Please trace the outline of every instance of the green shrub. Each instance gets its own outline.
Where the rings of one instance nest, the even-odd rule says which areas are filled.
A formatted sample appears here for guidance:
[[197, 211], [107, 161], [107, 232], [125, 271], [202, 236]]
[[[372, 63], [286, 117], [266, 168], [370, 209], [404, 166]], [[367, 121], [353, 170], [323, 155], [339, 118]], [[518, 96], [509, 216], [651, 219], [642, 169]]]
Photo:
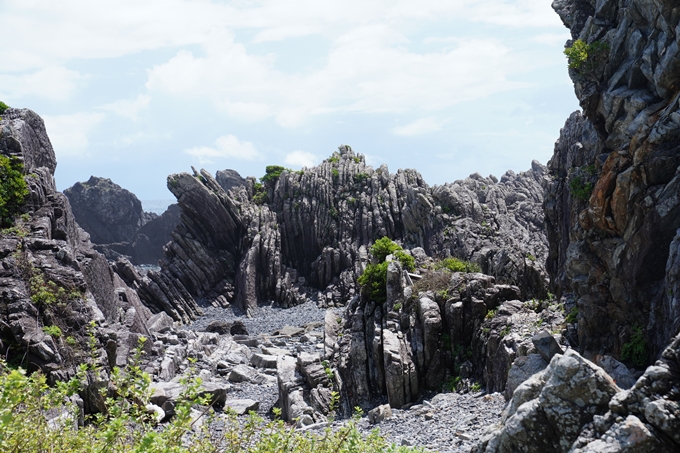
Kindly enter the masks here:
[[12, 225], [14, 216], [18, 213], [22, 206], [25, 198], [29, 193], [27, 184], [23, 176], [23, 164], [17, 159], [0, 155], [0, 226], [7, 227]]
[[265, 175], [260, 178], [260, 181], [264, 184], [268, 184], [277, 181], [283, 171], [293, 171], [282, 166], [275, 165], [271, 165], [266, 167], [265, 171], [266, 171]]
[[485, 316], [485, 319], [490, 319], [494, 318], [497, 312], [497, 309], [492, 309], [487, 312]]
[[395, 312], [399, 312], [401, 310], [402, 304], [398, 302], [394, 304], [393, 309]]
[[360, 183], [362, 183], [369, 178], [369, 175], [366, 173], [361, 172], [363, 173], [358, 173], [354, 175], [354, 178], [355, 182]]
[[254, 192], [252, 200], [255, 204], [261, 205], [267, 202], [268, 200], [267, 190], [265, 188], [263, 184], [259, 183], [255, 183], [253, 187], [253, 192]]
[[573, 196], [577, 199], [583, 201], [588, 201], [594, 188], [593, 183], [589, 182], [586, 183], [581, 176], [575, 176], [569, 183], [570, 190]]
[[394, 253], [395, 258], [400, 262], [403, 268], [411, 272], [415, 271], [415, 261], [414, 257], [408, 254], [401, 250], [396, 250]]
[[333, 179], [338, 179], [339, 177], [339, 172], [337, 168], [333, 168], [331, 171], [331, 172]]
[[371, 300], [378, 303], [384, 303], [386, 300], [386, 275], [388, 263], [383, 261], [383, 262], [377, 264], [369, 263], [362, 275], [358, 278], [358, 282]]
[[387, 237], [384, 237], [376, 241], [371, 248], [371, 252], [372, 254], [378, 262], [384, 261], [388, 255], [392, 254], [398, 250], [402, 250], [402, 247]]
[[567, 56], [569, 68], [576, 70], [579, 74], [594, 76], [597, 71], [604, 65], [610, 48], [609, 44], [600, 41], [596, 41], [590, 44], [587, 44], [579, 39], [573, 42], [572, 46], [564, 50], [564, 54]]
[[434, 264], [434, 270], [445, 270], [451, 272], [478, 273], [482, 271], [478, 264], [467, 261], [461, 260], [456, 258], [450, 257], [451, 258], [446, 258]]
[[62, 332], [60, 328], [57, 326], [54, 325], [50, 326], [44, 326], [42, 330], [47, 334], [55, 338], [59, 338], [62, 336]]
[[340, 157], [338, 153], [336, 151], [332, 156], [327, 159], [327, 161], [333, 164], [338, 163], [340, 159]]
[[11, 107], [1, 101], [0, 102], [0, 114], [4, 113], [4, 112]]
[[578, 307], [573, 307], [568, 314], [565, 319], [567, 323], [576, 323], [578, 320], [578, 316], [579, 310], [578, 312]]
[[638, 326], [633, 328], [633, 332], [629, 341], [623, 345], [621, 352], [621, 360], [630, 363], [639, 368], [646, 366], [648, 361], [647, 347], [647, 343], [644, 337], [643, 328]]

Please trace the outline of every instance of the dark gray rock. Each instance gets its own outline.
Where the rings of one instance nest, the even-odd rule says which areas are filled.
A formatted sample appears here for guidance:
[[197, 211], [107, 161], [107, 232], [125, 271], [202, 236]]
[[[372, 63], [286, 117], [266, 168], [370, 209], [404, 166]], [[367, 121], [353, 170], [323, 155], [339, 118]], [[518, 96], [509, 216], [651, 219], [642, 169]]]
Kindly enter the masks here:
[[246, 181], [237, 171], [229, 169], [225, 170], [217, 171], [216, 174], [215, 179], [225, 192], [227, 192], [233, 188], [241, 186], [246, 187]]
[[141, 203], [135, 195], [114, 183], [109, 179], [92, 176], [88, 181], [83, 183], [79, 182], [63, 192], [68, 197], [78, 224], [89, 233], [92, 241], [97, 244], [104, 244], [124, 242], [129, 242], [148, 219], [143, 210]]
[[[13, 229], [2, 233], [0, 240], [0, 292], [3, 296], [0, 314], [0, 353], [9, 360], [15, 360], [30, 371], [42, 370], [50, 383], [74, 376], [79, 364], [95, 359], [101, 371], [88, 373], [82, 393], [83, 407], [87, 413], [103, 409], [103, 401], [98, 389], [107, 386], [109, 367], [125, 362], [141, 335], [150, 336], [146, 323], [151, 314], [134, 291], [112, 271], [105, 258], [94, 250], [87, 234], [76, 223], [68, 199], [56, 190], [54, 182], [55, 157], [42, 121], [33, 111], [22, 109], [8, 109], [0, 120], [0, 154], [16, 157], [23, 161], [29, 193], [22, 209], [25, 214], [17, 218]], [[42, 327], [59, 328], [62, 335], [53, 337], [44, 331]], [[94, 352], [89, 345], [89, 331], [95, 336]], [[51, 294], [52, 299], [42, 299], [45, 293]], [[38, 284], [43, 291], [35, 291]], [[88, 327], [93, 321], [95, 328]]]
[[532, 342], [543, 359], [548, 363], [549, 363], [555, 354], [561, 354], [564, 352], [553, 336], [548, 332], [544, 330], [532, 337]]

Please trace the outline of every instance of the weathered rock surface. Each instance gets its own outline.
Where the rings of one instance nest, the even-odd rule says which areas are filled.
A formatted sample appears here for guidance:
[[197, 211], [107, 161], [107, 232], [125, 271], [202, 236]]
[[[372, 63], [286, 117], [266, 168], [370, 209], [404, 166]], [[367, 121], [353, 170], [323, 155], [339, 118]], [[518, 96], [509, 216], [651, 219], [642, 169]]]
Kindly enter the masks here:
[[[29, 189], [22, 215], [16, 219], [14, 227], [4, 231], [0, 237], [0, 294], [0, 353], [14, 363], [32, 370], [42, 370], [51, 381], [72, 377], [79, 363], [87, 362], [91, 354], [88, 344], [88, 324], [95, 322], [93, 333], [97, 341], [95, 354], [103, 367], [101, 376], [89, 375], [90, 383], [105, 382], [107, 367], [126, 362], [129, 351], [134, 348], [140, 334], [149, 335], [145, 322], [151, 314], [140, 301], [135, 291], [128, 287], [110, 268], [105, 258], [94, 250], [88, 236], [76, 223], [68, 199], [56, 190], [53, 177], [56, 161], [41, 118], [32, 111], [23, 109], [8, 109], [0, 121], [0, 153], [17, 157], [24, 162], [25, 179]], [[84, 397], [85, 410], [90, 411], [97, 403], [90, 398]]]
[[609, 401], [619, 390], [611, 378], [602, 370], [572, 350], [567, 350], [564, 355], [559, 354], [555, 355], [546, 369], [527, 380], [516, 389], [503, 415], [503, 427], [481, 443], [476, 449], [476, 453], [511, 452], [568, 452], [585, 425], [593, 420], [594, 416], [606, 414]]
[[172, 204], [161, 216], [143, 211], [141, 203], [134, 194], [114, 183], [109, 179], [92, 176], [87, 182], [79, 182], [64, 191], [71, 205], [77, 222], [90, 236], [91, 241], [96, 244], [96, 249], [102, 253], [110, 260], [114, 260], [121, 256], [127, 257], [135, 264], [155, 264], [163, 257], [163, 246], [171, 240], [171, 233], [179, 221], [179, 208]]
[[591, 2], [558, 0], [552, 4], [575, 39], [605, 43], [607, 47], [599, 62], [569, 71], [584, 114], [574, 113], [566, 123], [548, 166], [552, 180], [546, 192], [545, 206], [550, 253], [547, 265], [554, 291], [575, 303], [578, 309], [578, 346], [588, 358], [607, 353], [620, 359], [623, 348], [637, 328], [643, 328], [649, 364], [659, 354], [679, 327], [680, 314], [677, 302], [677, 245], [671, 245], [680, 225], [680, 107], [677, 94], [680, 70], [676, 29], [680, 19], [673, 3], [666, 1], [607, 1]]
[[664, 351], [660, 360], [648, 368], [630, 390], [621, 390], [603, 370], [571, 350], [567, 350], [564, 355], [556, 355], [546, 369], [527, 380], [517, 388], [504, 413], [500, 427], [492, 428], [491, 433], [475, 448], [477, 453], [506, 452], [535, 452], [550, 451], [580, 453], [626, 452], [631, 453], [680, 451], [680, 335], [678, 335]]
[[[496, 284], [494, 277], [477, 273], [427, 272], [412, 285], [411, 275], [403, 271], [399, 263], [393, 260], [387, 267], [387, 301], [379, 305], [363, 294], [352, 300], [340, 325], [332, 319], [327, 319], [325, 354], [338, 369], [343, 411], [358, 406], [370, 408], [375, 400], [385, 396], [392, 407], [398, 408], [417, 401], [425, 390], [441, 390], [444, 383], [454, 378], [482, 380], [489, 392], [503, 391], [508, 380], [508, 372], [515, 358], [537, 352], [530, 339], [545, 326], [551, 329], [559, 327], [564, 318], [560, 313], [538, 304], [532, 306], [519, 301], [521, 290], [514, 286]], [[337, 342], [327, 340], [334, 337]]]
[[193, 309], [185, 309], [188, 319], [180, 314], [182, 305], [192, 306], [196, 298], [223, 305], [225, 301], [245, 311], [252, 310], [259, 302], [273, 300], [285, 306], [295, 305], [311, 298], [326, 306], [342, 305], [357, 293], [356, 278], [363, 270], [367, 247], [384, 235], [399, 241], [407, 248], [422, 247], [427, 255], [438, 257], [454, 256], [478, 262], [484, 272], [495, 276], [499, 283], [517, 285], [523, 297], [546, 295], [546, 275], [542, 264], [547, 254], [541, 205], [543, 187], [547, 175], [546, 168], [534, 161], [531, 170], [517, 175], [509, 171], [500, 180], [473, 175], [465, 180], [430, 189], [415, 170], [403, 170], [391, 175], [385, 165], [375, 170], [347, 146], [341, 146], [339, 151], [317, 167], [298, 172], [283, 171], [280, 176], [260, 187], [249, 177], [243, 186], [237, 177], [223, 172], [216, 178], [205, 171], [172, 175], [168, 178], [168, 187], [176, 197], [182, 211], [181, 220], [165, 253], [160, 272], [149, 276], [152, 281], [162, 280], [169, 288], [158, 287], [162, 293], [141, 296], [150, 307], [159, 306], [176, 294], [189, 294], [179, 302], [172, 317], [185, 322], [192, 318]]

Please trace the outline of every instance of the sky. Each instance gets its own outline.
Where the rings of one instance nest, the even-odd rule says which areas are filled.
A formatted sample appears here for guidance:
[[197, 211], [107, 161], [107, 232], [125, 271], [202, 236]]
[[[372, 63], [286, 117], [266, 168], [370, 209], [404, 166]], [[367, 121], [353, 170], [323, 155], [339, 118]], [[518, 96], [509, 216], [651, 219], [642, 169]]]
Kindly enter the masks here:
[[145, 200], [173, 199], [165, 184], [167, 175], [202, 168], [213, 172], [231, 167], [245, 176], [263, 176], [266, 165], [281, 165], [294, 169], [316, 165], [346, 143], [376, 168], [385, 162], [392, 173], [401, 168], [416, 168], [430, 185], [455, 181], [475, 172], [500, 177], [506, 170], [525, 171], [534, 159], [546, 164], [568, 114], [578, 109], [562, 48], [569, 35], [547, 0], [239, 0], [0, 0], [4, 36], [0, 43], [0, 100], [13, 107], [30, 108], [43, 117], [58, 160], [56, 182], [60, 191], [93, 175], [108, 178]]

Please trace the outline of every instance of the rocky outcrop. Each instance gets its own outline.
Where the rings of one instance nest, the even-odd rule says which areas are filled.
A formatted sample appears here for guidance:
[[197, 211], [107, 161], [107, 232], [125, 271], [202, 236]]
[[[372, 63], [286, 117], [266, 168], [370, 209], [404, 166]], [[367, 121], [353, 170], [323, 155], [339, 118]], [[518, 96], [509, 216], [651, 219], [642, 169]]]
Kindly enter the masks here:
[[416, 402], [426, 390], [440, 391], [443, 387], [464, 389], [474, 380], [481, 381], [489, 392], [504, 391], [510, 368], [516, 358], [536, 354], [545, 350], [539, 340], [532, 343], [532, 336], [542, 329], [558, 329], [564, 320], [557, 306], [550, 306], [548, 302], [520, 303], [521, 291], [515, 286], [496, 284], [494, 277], [478, 273], [425, 272], [421, 275], [404, 272], [397, 261], [391, 261], [387, 268], [387, 301], [378, 304], [365, 294], [352, 300], [343, 319], [326, 321], [325, 357], [338, 369], [343, 410], [357, 406], [368, 408], [385, 396], [391, 406], [398, 408]]
[[[578, 308], [578, 346], [587, 357], [608, 353], [621, 358], [625, 346], [630, 344], [636, 331], [643, 329], [647, 359], [637, 360], [637, 367], [653, 361], [678, 329], [677, 278], [677, 247], [673, 241], [680, 226], [680, 107], [677, 88], [680, 81], [680, 65], [676, 29], [680, 19], [672, 2], [633, 1], [621, 2], [612, 1], [590, 2], [559, 0], [552, 4], [574, 38], [596, 46], [590, 48], [592, 58], [569, 71], [584, 114], [574, 113], [566, 123], [548, 166], [552, 179], [546, 193], [545, 205], [550, 254], [547, 265], [554, 291]], [[622, 358], [631, 363], [628, 353]]]
[[10, 362], [28, 369], [43, 371], [51, 382], [73, 376], [78, 365], [87, 362], [91, 356], [89, 334], [96, 336], [95, 353], [105, 366], [126, 361], [128, 351], [134, 346], [139, 335], [148, 333], [145, 323], [150, 314], [133, 291], [111, 270], [105, 258], [93, 249], [88, 236], [76, 223], [68, 199], [56, 190], [53, 177], [56, 161], [42, 119], [30, 110], [8, 109], [0, 121], [0, 154], [21, 159], [29, 192], [22, 210], [13, 227], [2, 231], [0, 238], [0, 340], [0, 352]]
[[161, 216], [143, 211], [141, 203], [134, 194], [114, 183], [109, 179], [92, 176], [87, 182], [79, 182], [64, 191], [69, 200], [77, 222], [90, 236], [91, 241], [96, 244], [96, 249], [109, 259], [114, 261], [121, 256], [128, 258], [135, 264], [156, 264], [163, 257], [163, 246], [171, 240], [171, 233], [179, 221], [179, 208], [175, 205], [170, 206]]
[[134, 194], [114, 183], [109, 179], [92, 176], [88, 181], [83, 183], [79, 182], [64, 191], [72, 207], [73, 213], [81, 227], [90, 234], [92, 242], [99, 244], [115, 243], [129, 241], [136, 233], [152, 216], [143, 211], [141, 203]]
[[615, 452], [639, 453], [648, 452], [672, 453], [680, 450], [680, 397], [677, 390], [680, 385], [680, 336], [676, 336], [654, 366], [650, 366], [630, 390], [621, 390], [605, 371], [572, 350], [554, 356], [547, 368], [524, 382], [516, 390], [504, 412], [501, 425], [490, 429], [490, 433], [484, 438], [474, 451], [478, 453], [489, 453], [515, 451], [524, 452], [540, 452], [549, 451], [578, 453]]
[[[476, 174], [465, 180], [429, 188], [418, 173], [412, 170], [403, 170], [391, 175], [385, 165], [375, 170], [347, 146], [343, 146], [318, 167], [296, 172], [284, 170], [280, 175], [266, 179], [262, 186], [250, 177], [243, 186], [234, 175], [221, 172], [216, 179], [205, 171], [170, 175], [167, 186], [175, 196], [182, 211], [181, 219], [161, 264], [160, 278], [175, 286], [168, 291], [190, 294], [180, 305], [192, 306], [197, 298], [223, 306], [228, 302], [245, 311], [250, 310], [260, 301], [272, 300], [284, 305], [298, 304], [312, 297], [324, 306], [342, 305], [357, 293], [356, 279], [367, 256], [367, 247], [384, 235], [398, 241], [406, 248], [422, 247], [427, 254], [438, 257], [454, 256], [475, 261], [483, 271], [495, 276], [499, 283], [517, 285], [522, 296], [545, 297], [547, 277], [543, 265], [547, 252], [541, 206], [543, 185], [546, 180], [546, 169], [535, 161], [530, 171], [517, 175], [509, 171], [498, 181], [495, 177], [484, 178]], [[146, 301], [152, 307], [162, 305], [152, 298]]]

